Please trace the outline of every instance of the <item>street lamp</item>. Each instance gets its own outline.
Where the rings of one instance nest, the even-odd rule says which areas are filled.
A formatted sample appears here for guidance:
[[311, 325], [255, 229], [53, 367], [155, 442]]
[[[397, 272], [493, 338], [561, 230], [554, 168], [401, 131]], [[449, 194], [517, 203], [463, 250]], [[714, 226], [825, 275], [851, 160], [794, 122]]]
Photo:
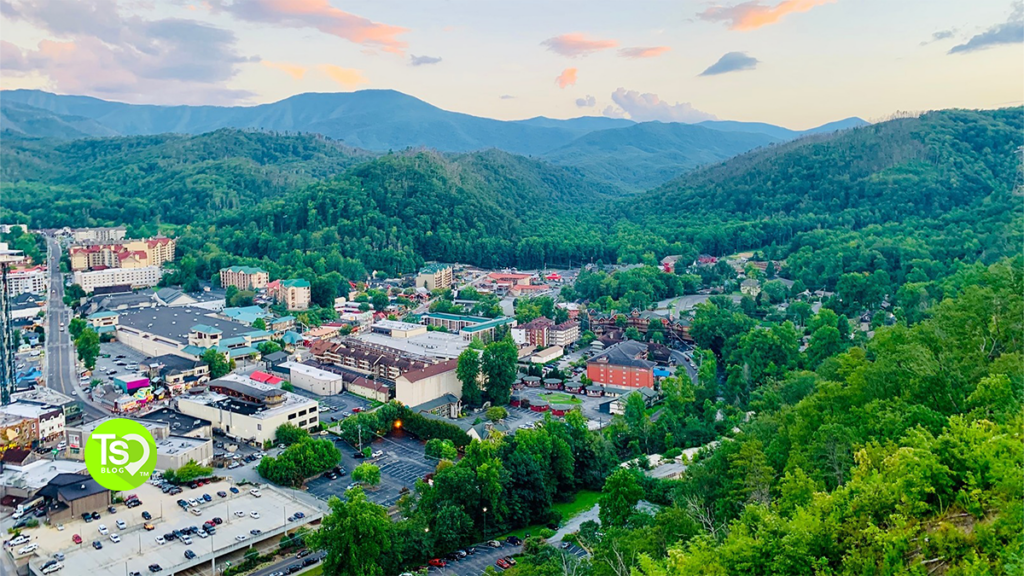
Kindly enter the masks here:
[[484, 506], [482, 510], [483, 511], [484, 519], [484, 523], [485, 525], [483, 534], [485, 539], [487, 538], [487, 517], [488, 507]]

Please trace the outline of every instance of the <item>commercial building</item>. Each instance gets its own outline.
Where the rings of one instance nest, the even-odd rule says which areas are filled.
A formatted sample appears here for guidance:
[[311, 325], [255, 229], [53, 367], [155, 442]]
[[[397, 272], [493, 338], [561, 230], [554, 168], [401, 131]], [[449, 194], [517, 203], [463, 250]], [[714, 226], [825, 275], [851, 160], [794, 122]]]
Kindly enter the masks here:
[[179, 396], [177, 400], [177, 409], [184, 414], [211, 421], [214, 428], [233, 438], [259, 446], [274, 439], [277, 428], [287, 423], [309, 430], [315, 430], [319, 423], [317, 401], [267, 385], [258, 383], [235, 375], [229, 375], [224, 378], [213, 380], [208, 384], [208, 390], [200, 394]]
[[160, 470], [177, 469], [194, 460], [197, 464], [205, 466], [213, 459], [213, 441], [210, 437], [202, 438], [174, 435], [170, 435], [155, 441], [157, 449], [157, 458], [156, 469]]
[[457, 359], [453, 359], [405, 373], [395, 379], [395, 399], [408, 406], [415, 407], [437, 399], [449, 394], [457, 398], [461, 398], [462, 392], [462, 386], [456, 375]]
[[[65, 432], [67, 443], [65, 455], [69, 459], [82, 461], [85, 459], [84, 448], [89, 437], [97, 427], [113, 418], [106, 417], [88, 422], [66, 426]], [[167, 424], [160, 422], [153, 422], [142, 420], [136, 420], [142, 425], [157, 439], [164, 438], [170, 434], [170, 430]]]
[[558, 359], [564, 355], [564, 349], [560, 346], [550, 346], [530, 355], [527, 359], [530, 363], [543, 365]]
[[80, 516], [84, 513], [104, 510], [111, 504], [111, 492], [97, 483], [92, 477], [86, 474], [58, 474], [45, 486], [37, 493], [45, 499], [47, 516], [52, 524], [61, 523]]
[[192, 438], [207, 439], [212, 438], [212, 423], [208, 420], [186, 415], [168, 408], [162, 408], [137, 417], [136, 419], [143, 423], [163, 424], [168, 427], [169, 435], [180, 436]]
[[303, 363], [290, 361], [279, 364], [279, 369], [286, 369], [289, 374], [289, 381], [293, 386], [321, 395], [334, 395], [343, 393], [345, 389], [345, 380], [343, 375]]
[[415, 279], [415, 286], [426, 288], [427, 290], [446, 289], [452, 285], [453, 279], [453, 270], [451, 265], [440, 263], [433, 263], [421, 268]]
[[385, 383], [375, 380], [364, 378], [358, 378], [347, 384], [348, 392], [365, 398], [383, 403], [389, 401], [391, 396], [392, 388]]
[[129, 286], [133, 289], [156, 286], [159, 282], [162, 274], [160, 266], [148, 266], [133, 268], [113, 268], [91, 271], [75, 271], [74, 276], [74, 282], [80, 285], [86, 293], [92, 293], [98, 288], [114, 286]]
[[116, 227], [81, 228], [70, 230], [69, 234], [75, 243], [89, 243], [112, 242], [120, 241], [124, 239], [126, 234], [126, 229], [123, 225]]
[[265, 288], [269, 282], [269, 276], [267, 272], [259, 268], [246, 266], [233, 266], [219, 270], [221, 287], [235, 286], [240, 290], [251, 290], [253, 291]]
[[546, 317], [539, 317], [525, 324], [519, 325], [512, 328], [512, 336], [514, 341], [521, 346], [527, 345], [540, 347], [553, 346], [565, 347], [575, 343], [580, 338], [579, 323], [571, 320], [558, 324]]
[[256, 330], [243, 324], [211, 316], [209, 311], [201, 309], [156, 307], [156, 308], [126, 310], [118, 313], [116, 324], [117, 340], [148, 356], [176, 355], [197, 360], [208, 348], [213, 347], [233, 360], [258, 356], [257, 344], [273, 339], [273, 333], [262, 330]]
[[51, 388], [41, 386], [37, 386], [29, 389], [17, 391], [11, 394], [12, 401], [24, 401], [56, 406], [60, 407], [64, 411], [65, 426], [69, 425], [81, 419], [82, 415], [82, 406], [80, 401], [59, 392]]
[[17, 418], [21, 418], [29, 439], [33, 447], [40, 444], [46, 444], [63, 438], [66, 423], [63, 406], [28, 400], [18, 400], [0, 408], [0, 413]]
[[19, 447], [28, 448], [38, 441], [38, 429], [37, 424], [30, 419], [18, 414], [0, 412], [0, 448], [7, 450]]
[[427, 367], [434, 363], [424, 358], [415, 358], [397, 349], [350, 338], [346, 338], [340, 342], [320, 341], [312, 343], [310, 351], [319, 362], [345, 367], [365, 375], [371, 375], [378, 379], [393, 381], [404, 373]]
[[644, 343], [628, 340], [608, 348], [602, 353], [590, 359], [587, 364], [587, 377], [597, 385], [612, 386], [623, 388], [653, 388], [654, 382], [653, 370], [655, 363], [647, 360], [647, 348]]
[[174, 260], [176, 241], [170, 238], [159, 237], [139, 240], [120, 241], [104, 244], [82, 244], [69, 247], [68, 252], [72, 271], [99, 270], [114, 268], [132, 268], [157, 267]]
[[382, 320], [371, 326], [371, 333], [383, 334], [392, 338], [409, 338], [427, 333], [427, 327], [421, 324], [416, 324], [392, 320]]
[[13, 269], [8, 272], [8, 296], [15, 297], [26, 293], [42, 295], [47, 292], [48, 279], [47, 268], [44, 266], [35, 266], [28, 268], [17, 268]]
[[146, 360], [139, 364], [141, 371], [153, 381], [164, 384], [175, 395], [179, 394], [196, 385], [202, 384], [209, 380], [209, 365], [199, 360], [171, 354], [167, 354]]
[[285, 280], [278, 280], [268, 283], [266, 286], [267, 291], [277, 302], [285, 304], [288, 311], [303, 310], [308, 309], [311, 301], [311, 285], [307, 280], [301, 279], [289, 279]]

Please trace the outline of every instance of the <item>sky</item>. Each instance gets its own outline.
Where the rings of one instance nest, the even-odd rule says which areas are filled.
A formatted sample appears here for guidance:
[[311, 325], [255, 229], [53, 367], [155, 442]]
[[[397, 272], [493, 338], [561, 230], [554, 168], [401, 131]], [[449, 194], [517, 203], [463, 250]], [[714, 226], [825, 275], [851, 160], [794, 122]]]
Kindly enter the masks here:
[[995, 108], [1022, 104], [1024, 97], [1024, 4], [1017, 0], [387, 0], [0, 0], [0, 88], [31, 88], [133, 103], [166, 104], [248, 105], [272, 102], [303, 92], [344, 92], [362, 89], [396, 89], [448, 110], [495, 118], [603, 116], [665, 121], [696, 122], [709, 119], [760, 121], [800, 130], [854, 115], [875, 122], [897, 113], [946, 108]]

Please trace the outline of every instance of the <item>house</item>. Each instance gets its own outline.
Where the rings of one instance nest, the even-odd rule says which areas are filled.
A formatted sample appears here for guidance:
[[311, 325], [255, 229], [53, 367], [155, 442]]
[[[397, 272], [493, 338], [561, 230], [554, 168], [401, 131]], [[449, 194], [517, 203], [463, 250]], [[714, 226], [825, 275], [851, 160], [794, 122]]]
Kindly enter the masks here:
[[446, 396], [452, 396], [457, 400], [462, 396], [462, 385], [456, 375], [457, 359], [447, 361], [427, 366], [417, 370], [407, 372], [395, 378], [395, 398], [400, 402], [408, 406], [419, 406]]
[[589, 359], [587, 366], [587, 377], [596, 384], [629, 388], [654, 388], [653, 370], [655, 363], [647, 360], [647, 348], [644, 343], [628, 340], [608, 348], [602, 353]]
[[659, 397], [658, 393], [651, 388], [641, 388], [633, 390], [621, 395], [609, 403], [609, 413], [614, 414], [624, 414], [626, 406], [631, 396], [638, 395], [643, 398], [646, 407], [651, 407], [656, 403]]
[[490, 422], [488, 421], [473, 425], [466, 431], [469, 438], [482, 441], [490, 438], [494, 433], [508, 434], [510, 430], [508, 426], [500, 422]]
[[461, 400], [456, 396], [449, 393], [436, 398], [422, 404], [411, 407], [411, 409], [414, 413], [454, 419], [461, 413]]
[[265, 288], [269, 282], [269, 276], [267, 272], [257, 267], [241, 266], [233, 266], [221, 269], [219, 273], [221, 286], [225, 288], [229, 286], [234, 286], [240, 290], [248, 290], [255, 291]]
[[743, 281], [740, 285], [740, 291], [745, 295], [756, 297], [761, 291], [761, 289], [759, 281], [751, 278]]
[[415, 287], [423, 287], [429, 290], [446, 289], [452, 285], [453, 279], [453, 269], [451, 265], [440, 263], [434, 263], [421, 268], [415, 279]]
[[677, 263], [681, 257], [681, 255], [671, 255], [663, 257], [660, 262], [662, 270], [667, 273], [671, 274], [675, 274], [675, 268]]

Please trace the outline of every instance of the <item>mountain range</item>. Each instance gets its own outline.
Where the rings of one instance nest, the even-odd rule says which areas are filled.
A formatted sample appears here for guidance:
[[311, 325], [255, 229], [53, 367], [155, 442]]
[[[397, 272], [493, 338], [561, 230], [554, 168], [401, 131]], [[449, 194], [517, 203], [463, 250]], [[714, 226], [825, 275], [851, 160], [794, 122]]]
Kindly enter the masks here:
[[318, 133], [352, 147], [378, 152], [424, 147], [444, 152], [467, 152], [493, 148], [521, 155], [536, 156], [560, 165], [577, 167], [604, 181], [633, 192], [652, 187], [699, 165], [717, 162], [758, 147], [799, 138], [804, 135], [865, 125], [866, 121], [852, 117], [803, 132], [768, 124], [712, 120], [695, 125], [657, 122], [636, 123], [631, 120], [600, 117], [557, 119], [541, 117], [515, 121], [503, 121], [443, 110], [414, 97], [392, 90], [365, 90], [347, 93], [304, 93], [273, 103], [251, 106], [165, 106], [125, 104], [85, 96], [59, 95], [37, 90], [7, 90], [0, 99], [0, 127], [7, 136], [63, 138], [68, 139], [101, 136], [132, 136], [168, 133], [199, 134], [226, 128]]

